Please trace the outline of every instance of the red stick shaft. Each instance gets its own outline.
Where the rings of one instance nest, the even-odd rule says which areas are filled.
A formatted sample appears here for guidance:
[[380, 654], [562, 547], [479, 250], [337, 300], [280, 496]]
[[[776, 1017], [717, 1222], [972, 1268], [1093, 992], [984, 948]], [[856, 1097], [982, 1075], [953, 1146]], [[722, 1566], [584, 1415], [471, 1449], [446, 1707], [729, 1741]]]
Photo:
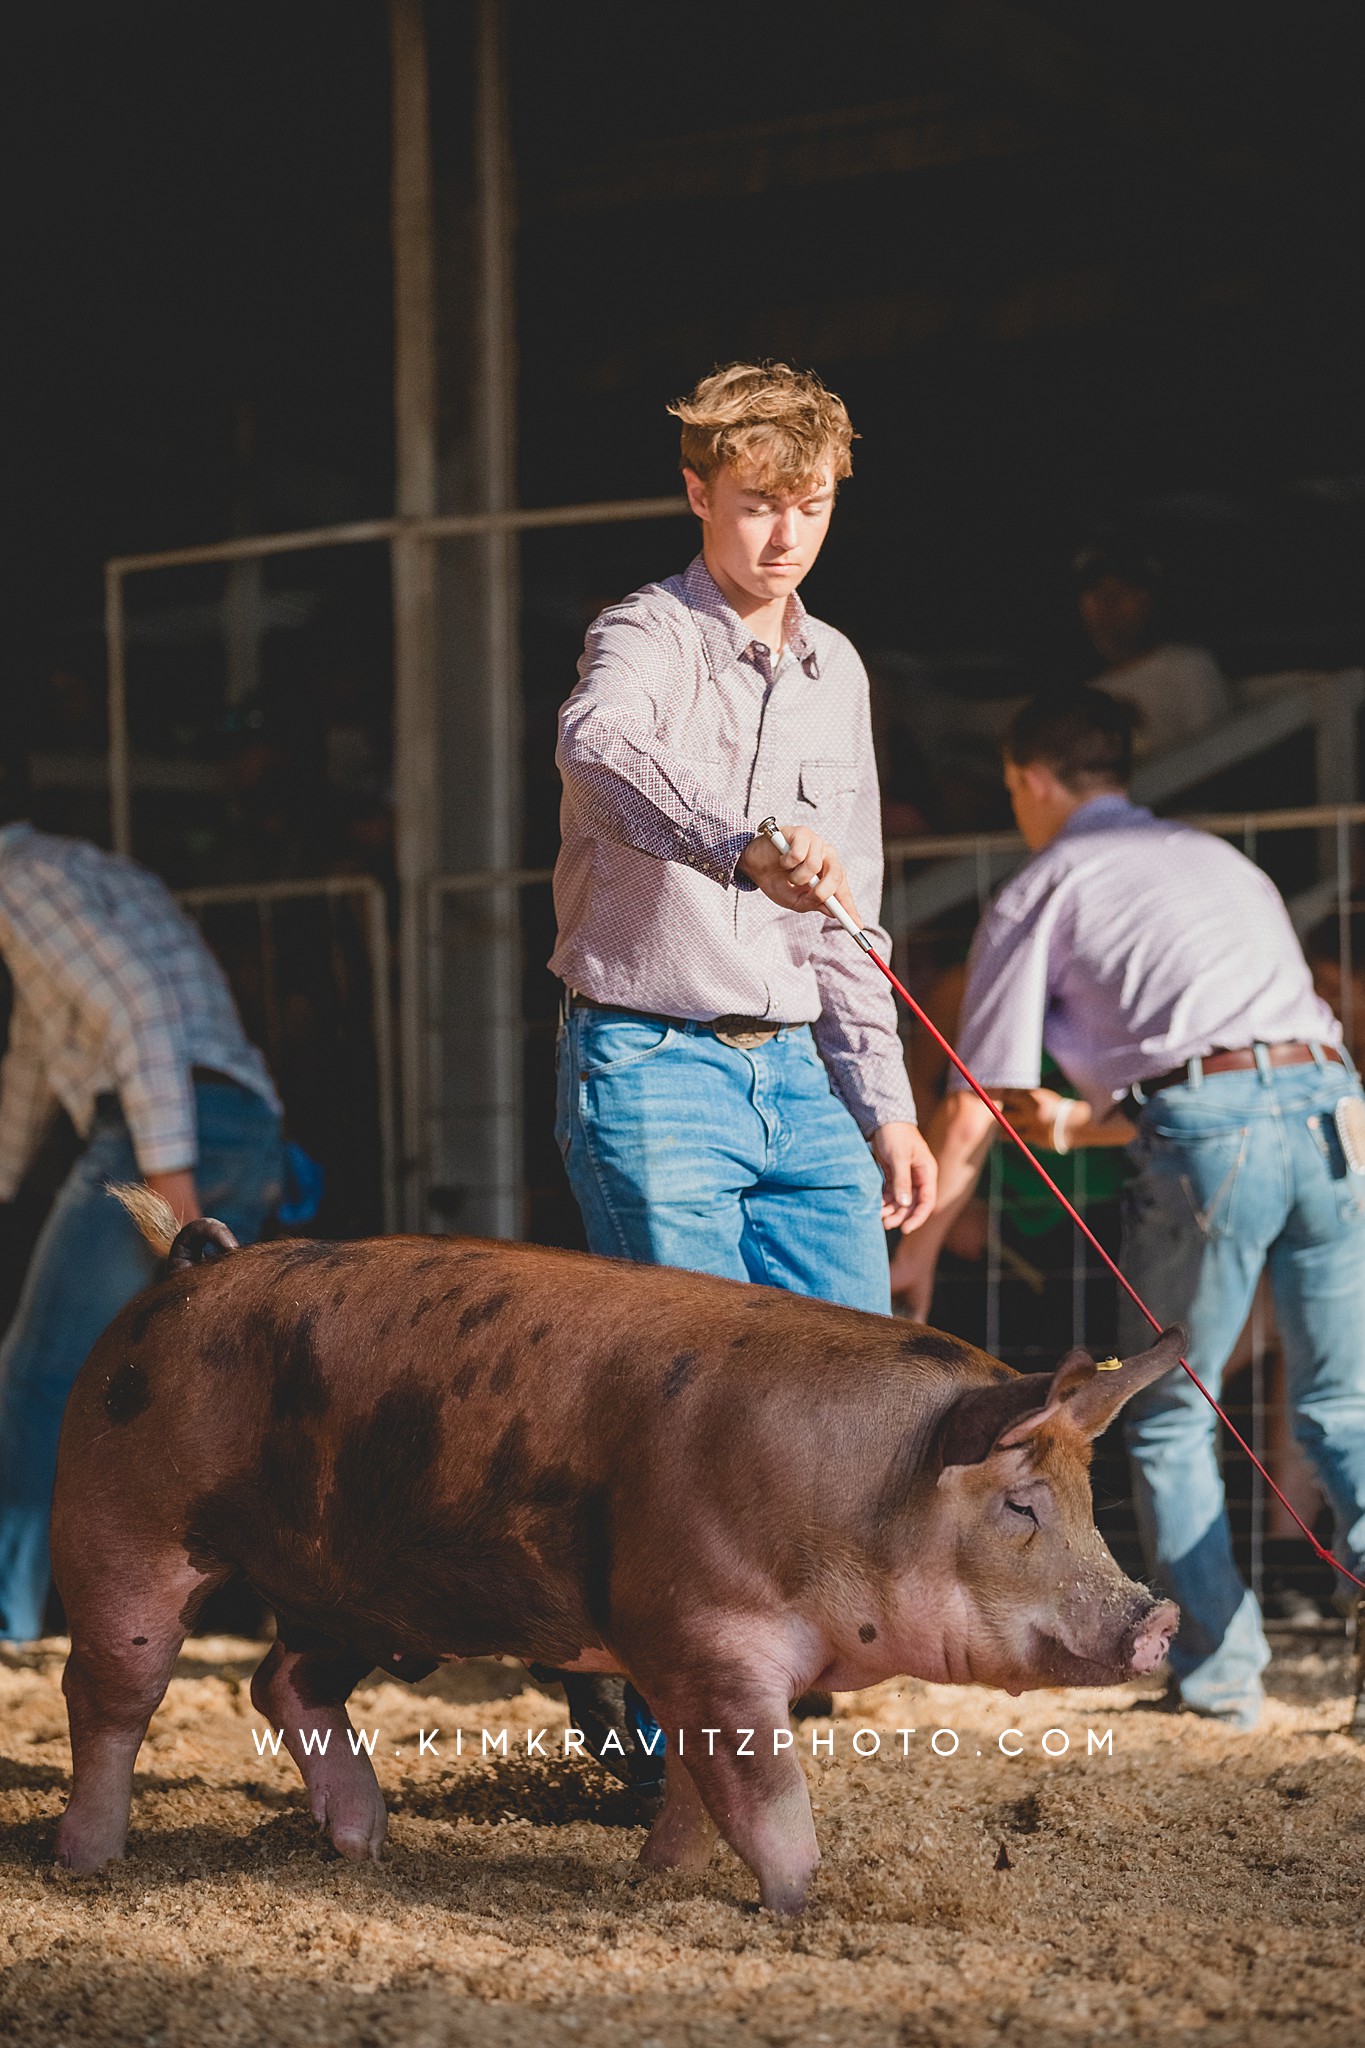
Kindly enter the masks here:
[[[859, 935], [860, 945], [929, 1034], [1026, 1160], [1155, 1331], [1160, 1333], [1162, 1326], [1091, 1229], [956, 1052], [880, 955]], [[1310, 1544], [1315, 1554], [1365, 1593], [1365, 1582], [1331, 1555], [1300, 1516], [1207, 1387], [1182, 1356], [1179, 1363]]]

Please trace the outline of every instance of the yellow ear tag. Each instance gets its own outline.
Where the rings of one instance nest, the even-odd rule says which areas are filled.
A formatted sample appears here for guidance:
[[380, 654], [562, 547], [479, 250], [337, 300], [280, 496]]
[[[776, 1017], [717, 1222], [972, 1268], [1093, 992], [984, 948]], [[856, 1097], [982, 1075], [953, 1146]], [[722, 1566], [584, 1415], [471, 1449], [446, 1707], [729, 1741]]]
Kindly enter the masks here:
[[1114, 1371], [1121, 1369], [1123, 1361], [1115, 1356], [1096, 1362], [1095, 1371], [1100, 1372]]

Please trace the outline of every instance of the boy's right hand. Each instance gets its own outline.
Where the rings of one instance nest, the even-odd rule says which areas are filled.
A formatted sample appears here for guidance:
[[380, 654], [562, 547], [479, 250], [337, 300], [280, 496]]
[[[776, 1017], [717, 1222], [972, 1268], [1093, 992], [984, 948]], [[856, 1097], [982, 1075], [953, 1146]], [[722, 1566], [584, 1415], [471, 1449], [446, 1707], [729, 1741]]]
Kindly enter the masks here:
[[843, 864], [834, 846], [803, 824], [782, 827], [790, 851], [782, 855], [767, 834], [757, 834], [738, 859], [738, 868], [767, 896], [782, 908], [803, 912], [824, 911], [829, 900], [835, 897], [858, 923], [862, 922], [850, 892]]

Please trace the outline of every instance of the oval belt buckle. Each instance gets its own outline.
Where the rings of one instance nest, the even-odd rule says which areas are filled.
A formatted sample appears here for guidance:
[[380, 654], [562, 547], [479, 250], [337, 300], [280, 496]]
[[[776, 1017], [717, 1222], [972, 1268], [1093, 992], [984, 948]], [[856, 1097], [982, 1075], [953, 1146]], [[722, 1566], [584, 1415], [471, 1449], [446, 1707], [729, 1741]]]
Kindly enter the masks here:
[[723, 1018], [715, 1020], [711, 1027], [714, 1037], [735, 1049], [750, 1050], [768, 1042], [778, 1034], [780, 1025], [766, 1026], [750, 1020], [735, 1018]]

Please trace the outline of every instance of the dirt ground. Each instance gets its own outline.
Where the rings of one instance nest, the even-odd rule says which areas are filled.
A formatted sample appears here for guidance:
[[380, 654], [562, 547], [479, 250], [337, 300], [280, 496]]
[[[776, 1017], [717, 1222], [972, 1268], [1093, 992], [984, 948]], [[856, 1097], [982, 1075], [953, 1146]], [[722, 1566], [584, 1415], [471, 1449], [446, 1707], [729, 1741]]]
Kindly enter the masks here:
[[[556, 1757], [566, 1713], [508, 1663], [453, 1666], [417, 1689], [383, 1682], [356, 1693], [352, 1719], [379, 1732], [374, 1756], [393, 1820], [383, 1863], [347, 1866], [316, 1835], [292, 1763], [256, 1754], [247, 1683], [262, 1646], [212, 1637], [189, 1644], [141, 1755], [128, 1859], [98, 1877], [71, 1879], [48, 1861], [69, 1770], [59, 1641], [0, 1660], [0, 2041], [52, 2044], [328, 2043], [330, 2048], [595, 2045], [664, 2048], [731, 2042], [1036, 2048], [1183, 2039], [1216, 2048], [1276, 2043], [1358, 2048], [1365, 2039], [1365, 1752], [1338, 1733], [1347, 1712], [1345, 1644], [1300, 1640], [1276, 1657], [1265, 1724], [1251, 1737], [1152, 1709], [1139, 1688], [1007, 1696], [906, 1682], [839, 1699], [835, 1720], [799, 1729], [824, 1857], [808, 1913], [795, 1923], [756, 1911], [750, 1874], [723, 1848], [703, 1880], [639, 1875], [627, 1799], [595, 1765]], [[853, 1755], [859, 1729], [881, 1733], [880, 1756]], [[541, 1728], [549, 1761], [526, 1758], [527, 1733]], [[834, 1736], [834, 1757], [811, 1757], [811, 1732]], [[418, 1756], [419, 1731], [437, 1729], [436, 1755]], [[506, 1728], [508, 1757], [477, 1752]]]

